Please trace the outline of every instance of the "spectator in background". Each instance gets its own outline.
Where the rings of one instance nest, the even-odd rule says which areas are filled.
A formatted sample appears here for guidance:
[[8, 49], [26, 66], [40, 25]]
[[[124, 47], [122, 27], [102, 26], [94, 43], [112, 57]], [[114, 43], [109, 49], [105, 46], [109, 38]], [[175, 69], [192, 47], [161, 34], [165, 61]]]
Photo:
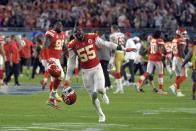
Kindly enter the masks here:
[[22, 47], [19, 53], [20, 53], [20, 59], [21, 57], [20, 62], [20, 69], [22, 75], [23, 72], [23, 66], [26, 66], [28, 70], [27, 74], [28, 74], [31, 63], [31, 50], [34, 46], [33, 42], [26, 37], [26, 34], [23, 34], [22, 37], [21, 42], [24, 42], [24, 46]]
[[4, 47], [5, 55], [6, 59], [5, 60], [5, 78], [9, 76], [8, 75], [10, 71], [11, 67], [10, 60], [11, 55], [10, 57], [10, 46], [11, 38], [10, 37], [6, 37]]
[[37, 28], [47, 29], [53, 23], [55, 19], [59, 19], [63, 21], [64, 25], [72, 28], [77, 18], [80, 27], [108, 27], [113, 24], [117, 24], [121, 27], [132, 27], [140, 28], [151, 27], [155, 24], [156, 27], [162, 27], [162, 26], [166, 20], [167, 16], [172, 15], [175, 20], [176, 20], [178, 25], [188, 26], [192, 26], [195, 22], [194, 16], [196, 15], [195, 6], [195, 2], [191, 0], [117, 0], [119, 1], [111, 0], [71, 0], [55, 0], [55, 2], [50, 0], [15, 0], [9, 0], [8, 4], [5, 7], [4, 5], [0, 6], [0, 13], [1, 11], [0, 20], [0, 26], [7, 27], [28, 27], [32, 28], [39, 27]]
[[37, 67], [40, 67], [40, 69], [43, 73], [45, 71], [44, 67], [41, 62], [40, 53], [43, 47], [43, 42], [44, 44], [43, 40], [44, 41], [43, 37], [38, 37], [36, 43], [36, 47], [34, 49], [34, 53], [33, 54], [34, 58], [33, 65], [32, 75], [31, 78], [34, 79], [36, 72]]
[[15, 84], [16, 86], [20, 86], [19, 80], [18, 79], [20, 71], [20, 57], [19, 52], [20, 46], [19, 44], [21, 43], [18, 43], [18, 39], [16, 35], [11, 35], [10, 39], [11, 39], [9, 43], [10, 45], [9, 52], [10, 60], [10, 64], [11, 66], [9, 74], [8, 74], [4, 80], [4, 84], [6, 84], [6, 86], [11, 79], [11, 77], [14, 73]]

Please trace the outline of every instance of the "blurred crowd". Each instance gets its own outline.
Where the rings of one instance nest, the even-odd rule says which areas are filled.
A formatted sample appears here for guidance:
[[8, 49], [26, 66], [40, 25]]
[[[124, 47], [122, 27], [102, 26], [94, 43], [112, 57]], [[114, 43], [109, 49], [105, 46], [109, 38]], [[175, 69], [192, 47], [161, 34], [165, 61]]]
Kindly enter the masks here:
[[196, 4], [196, 0], [9, 0], [7, 5], [0, 5], [0, 27], [19, 27], [36, 28], [48, 29], [57, 19], [62, 20], [65, 27], [73, 27], [77, 21], [81, 27], [108, 27], [112, 24], [116, 24], [120, 27], [128, 28], [126, 27], [140, 28], [151, 27], [175, 29], [177, 25], [184, 26], [190, 26], [194, 27], [196, 22], [196, 13], [195, 8]]

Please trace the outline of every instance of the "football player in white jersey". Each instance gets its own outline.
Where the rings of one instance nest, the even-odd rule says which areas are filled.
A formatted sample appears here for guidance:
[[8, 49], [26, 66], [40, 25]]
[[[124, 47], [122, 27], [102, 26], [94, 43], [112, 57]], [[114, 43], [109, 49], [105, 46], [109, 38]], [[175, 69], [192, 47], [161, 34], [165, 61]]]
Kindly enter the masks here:
[[[115, 93], [114, 91], [115, 95], [117, 93], [124, 93], [123, 88], [122, 82], [121, 71], [121, 67], [123, 63], [124, 59], [124, 55], [125, 55], [124, 51], [118, 50], [117, 50], [111, 59], [112, 59], [115, 61], [110, 61], [110, 63], [111, 65], [111, 62], [114, 62], [113, 63], [115, 66], [115, 74], [114, 72], [115, 76], [114, 74], [117, 83], [117, 87]], [[124, 46], [126, 41], [125, 39], [125, 35], [119, 31], [119, 29], [117, 25], [113, 25], [112, 24], [111, 29], [110, 41], [118, 45]]]

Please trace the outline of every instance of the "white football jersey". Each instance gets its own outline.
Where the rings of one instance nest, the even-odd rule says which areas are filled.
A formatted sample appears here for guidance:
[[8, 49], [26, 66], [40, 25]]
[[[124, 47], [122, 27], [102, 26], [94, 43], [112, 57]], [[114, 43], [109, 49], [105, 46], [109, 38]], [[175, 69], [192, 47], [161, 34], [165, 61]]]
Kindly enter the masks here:
[[113, 32], [110, 36], [110, 41], [116, 44], [121, 45], [125, 45], [126, 40], [125, 39], [125, 35], [123, 33], [119, 32], [115, 32], [114, 34]]

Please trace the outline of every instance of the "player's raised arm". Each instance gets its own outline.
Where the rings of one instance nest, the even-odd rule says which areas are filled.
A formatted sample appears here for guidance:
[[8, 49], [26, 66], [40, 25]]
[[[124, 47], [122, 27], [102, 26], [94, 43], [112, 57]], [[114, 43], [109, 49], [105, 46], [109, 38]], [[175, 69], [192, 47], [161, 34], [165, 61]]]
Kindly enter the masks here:
[[122, 50], [122, 47], [121, 46], [116, 44], [112, 42], [106, 41], [99, 37], [97, 37], [96, 40], [96, 46], [99, 48], [103, 48], [104, 47], [114, 50]]

